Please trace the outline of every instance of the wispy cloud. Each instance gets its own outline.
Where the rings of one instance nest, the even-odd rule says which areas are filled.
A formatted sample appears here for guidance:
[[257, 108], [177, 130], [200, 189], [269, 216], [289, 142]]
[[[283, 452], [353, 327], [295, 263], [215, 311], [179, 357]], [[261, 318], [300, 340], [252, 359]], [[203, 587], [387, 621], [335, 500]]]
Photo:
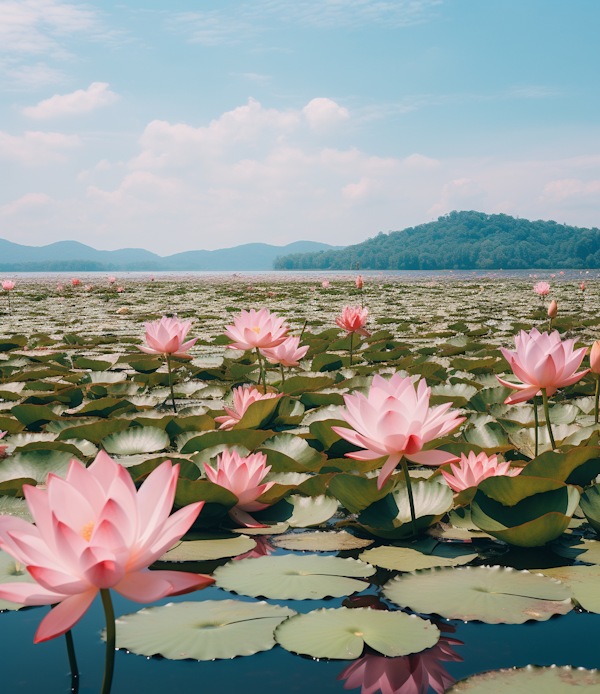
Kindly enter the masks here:
[[269, 75], [263, 75], [256, 73], [239, 73], [233, 72], [229, 75], [240, 77], [249, 81], [263, 86], [269, 83], [273, 78]]
[[14, 136], [0, 131], [0, 157], [13, 160], [26, 165], [41, 165], [53, 162], [66, 160], [65, 151], [77, 147], [81, 146], [82, 142], [77, 135], [69, 135], [53, 132], [34, 132], [30, 131], [21, 136]]
[[118, 99], [118, 95], [108, 89], [108, 83], [94, 82], [85, 90], [81, 89], [71, 93], [62, 95], [56, 94], [50, 98], [40, 101], [37, 105], [24, 108], [21, 113], [29, 117], [39, 119], [68, 115], [77, 115], [89, 112], [99, 107], [113, 103]]
[[51, 67], [44, 62], [39, 62], [32, 65], [19, 64], [15, 65], [8, 63], [0, 64], [0, 69], [2, 76], [2, 84], [4, 88], [13, 91], [26, 91], [35, 90], [46, 85], [57, 84], [63, 84], [69, 81], [68, 75], [62, 70]]

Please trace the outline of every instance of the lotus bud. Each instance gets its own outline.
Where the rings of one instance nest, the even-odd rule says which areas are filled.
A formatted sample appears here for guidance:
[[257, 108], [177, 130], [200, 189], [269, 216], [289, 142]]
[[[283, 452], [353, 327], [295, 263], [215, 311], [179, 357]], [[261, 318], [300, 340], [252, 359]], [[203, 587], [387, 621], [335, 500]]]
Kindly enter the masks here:
[[355, 279], [356, 288], [360, 290], [361, 289], [363, 288], [364, 280], [362, 275], [357, 276]]
[[581, 291], [584, 292], [586, 288], [585, 282], [583, 280], [580, 286]]
[[548, 310], [548, 314], [549, 318], [554, 319], [557, 315], [557, 302], [554, 300], [552, 300], [549, 305]]
[[600, 341], [595, 341], [591, 349], [590, 358], [590, 366], [592, 373], [600, 374]]

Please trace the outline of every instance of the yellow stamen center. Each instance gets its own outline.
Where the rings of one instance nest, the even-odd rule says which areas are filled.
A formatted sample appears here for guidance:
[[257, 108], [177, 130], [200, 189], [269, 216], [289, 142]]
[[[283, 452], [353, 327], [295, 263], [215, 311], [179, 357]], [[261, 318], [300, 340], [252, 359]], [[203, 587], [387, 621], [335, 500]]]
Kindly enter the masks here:
[[256, 333], [256, 334], [260, 334], [261, 328], [257, 326], [253, 327], [250, 329]]
[[95, 523], [91, 521], [80, 529], [79, 533], [85, 540], [89, 542], [91, 538]]

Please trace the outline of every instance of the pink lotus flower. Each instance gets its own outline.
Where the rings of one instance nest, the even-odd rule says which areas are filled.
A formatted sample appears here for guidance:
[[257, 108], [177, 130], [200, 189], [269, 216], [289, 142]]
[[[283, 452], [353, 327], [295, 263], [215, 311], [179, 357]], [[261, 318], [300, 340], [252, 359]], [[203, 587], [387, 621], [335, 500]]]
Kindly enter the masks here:
[[564, 272], [562, 271], [561, 270], [559, 274], [561, 275], [564, 275]]
[[233, 341], [229, 348], [244, 350], [271, 348], [275, 347], [284, 342], [287, 337], [288, 326], [284, 325], [284, 320], [275, 313], [270, 313], [265, 307], [257, 312], [253, 309], [248, 312], [243, 309], [240, 316], [234, 316], [234, 325], [226, 326], [225, 335]]
[[8, 291], [12, 290], [15, 286], [15, 282], [11, 280], [3, 280], [2, 283], [2, 288], [7, 291]]
[[442, 694], [456, 681], [442, 665], [440, 661], [453, 661], [460, 662], [465, 660], [452, 649], [451, 645], [465, 645], [461, 641], [442, 635], [436, 645], [419, 653], [409, 656], [389, 658], [372, 653], [367, 653], [344, 669], [336, 680], [346, 680], [344, 686], [345, 690], [361, 687], [361, 694], [420, 694], [427, 694], [430, 687], [438, 694]]
[[446, 481], [453, 491], [458, 492], [468, 488], [477, 486], [480, 482], [489, 477], [496, 476], [516, 476], [521, 472], [522, 468], [511, 468], [509, 462], [501, 463], [497, 463], [497, 456], [493, 455], [489, 457], [482, 451], [478, 456], [471, 450], [468, 457], [461, 453], [461, 459], [458, 465], [451, 464], [451, 473], [442, 470], [441, 473]]
[[93, 287], [91, 285], [87, 285], [86, 284], [85, 289], [88, 291], [92, 290]]
[[209, 576], [175, 571], [146, 571], [148, 567], [186, 533], [198, 515], [204, 502], [191, 504], [170, 516], [180, 467], [166, 461], [151, 473], [138, 492], [126, 469], [112, 460], [102, 450], [88, 469], [72, 460], [65, 480], [51, 473], [48, 477], [47, 491], [25, 484], [23, 489], [36, 526], [18, 517], [0, 516], [0, 547], [25, 566], [37, 583], [0, 583], [0, 598], [25, 605], [59, 604], [42, 619], [35, 636], [35, 643], [58, 637], [72, 628], [88, 609], [100, 589], [113, 588], [127, 599], [144, 603], [202, 588], [214, 582]]
[[57, 291], [62, 291], [63, 287], [62, 285], [58, 284], [57, 287]]
[[362, 275], [360, 275], [355, 278], [355, 284], [357, 289], [362, 289], [364, 284], [364, 279]]
[[589, 369], [579, 373], [575, 373], [587, 351], [585, 347], [573, 351], [574, 339], [562, 341], [558, 332], [540, 334], [534, 327], [529, 334], [524, 331], [515, 337], [516, 351], [513, 352], [501, 347], [502, 352], [509, 363], [513, 372], [523, 383], [518, 384], [497, 378], [504, 387], [519, 390], [517, 394], [509, 396], [504, 404], [513, 404], [525, 401], [540, 393], [541, 389], [545, 389], [548, 396], [552, 395], [557, 389], [574, 383], [588, 373]]
[[533, 288], [535, 293], [541, 296], [547, 295], [550, 291], [550, 285], [546, 282], [542, 281], [535, 284]]
[[370, 337], [370, 333], [364, 329], [364, 325], [366, 324], [368, 315], [368, 309], [359, 306], [353, 307], [349, 306], [345, 306], [340, 317], [336, 318], [336, 324], [343, 329], [351, 333], [355, 332], [360, 335]]
[[[8, 445], [0, 445], [0, 459], [3, 458], [7, 457], [6, 452], [7, 447], [8, 449]], [[8, 432], [6, 431], [0, 431], [0, 439], [2, 439]]]
[[310, 286], [310, 291], [314, 291], [312, 292], [316, 291], [316, 287], [314, 286]]
[[291, 336], [278, 346], [273, 348], [266, 348], [261, 350], [261, 352], [268, 362], [274, 364], [278, 363], [286, 367], [298, 366], [299, 360], [303, 358], [309, 349], [308, 345], [299, 348], [300, 337]]
[[600, 341], [595, 341], [591, 349], [590, 356], [590, 371], [595, 374], [600, 374]]
[[328, 280], [324, 280], [322, 283], [322, 288], [327, 289], [329, 288], [330, 284]]
[[586, 282], [582, 281], [580, 287], [580, 288], [582, 292], [585, 291], [586, 287], [585, 283]]
[[551, 277], [553, 279], [557, 276], [554, 274], [552, 274]]
[[114, 277], [110, 277], [109, 279], [109, 283], [113, 284], [116, 280], [116, 278]]
[[272, 393], [263, 394], [257, 389], [252, 386], [244, 386], [233, 389], [233, 409], [226, 406], [224, 408], [228, 416], [223, 416], [215, 417], [215, 422], [220, 423], [219, 429], [226, 430], [230, 429], [241, 420], [246, 411], [251, 404], [259, 400], [281, 397], [282, 394]]
[[152, 281], [154, 281], [154, 276], [151, 276], [150, 279]]
[[191, 326], [189, 321], [180, 322], [175, 318], [171, 318], [164, 316], [159, 320], [145, 323], [146, 331], [145, 337], [148, 347], [138, 346], [141, 351], [150, 354], [172, 354], [178, 356], [184, 356], [187, 351], [194, 345], [198, 338], [195, 338], [186, 342], [184, 340]]
[[378, 375], [374, 376], [368, 396], [361, 394], [343, 396], [347, 410], [342, 412], [342, 416], [355, 430], [333, 426], [333, 431], [351, 443], [366, 450], [346, 454], [347, 457], [359, 460], [373, 460], [382, 456], [389, 456], [378, 477], [378, 490], [384, 486], [403, 456], [416, 464], [437, 465], [458, 461], [458, 457], [447, 452], [434, 450], [422, 451], [423, 445], [455, 429], [466, 418], [457, 416], [456, 412], [447, 412], [452, 403], [429, 407], [430, 390], [424, 379], [419, 381], [416, 391], [409, 377], [404, 378], [396, 372], [389, 381]]
[[247, 527], [263, 527], [250, 516], [248, 512], [255, 512], [267, 508], [267, 504], [261, 503], [255, 500], [273, 486], [274, 482], [260, 484], [272, 467], [266, 465], [266, 455], [259, 453], [254, 453], [242, 458], [237, 451], [231, 451], [225, 450], [217, 459], [217, 470], [204, 462], [204, 468], [209, 481], [231, 491], [238, 499], [238, 504], [229, 511], [230, 517], [241, 525]]
[[72, 281], [72, 286], [78, 286], [80, 284], [80, 280], [76, 278], [73, 278]]
[[124, 291], [124, 288], [121, 286], [119, 286], [117, 290], [118, 293], [120, 293]]

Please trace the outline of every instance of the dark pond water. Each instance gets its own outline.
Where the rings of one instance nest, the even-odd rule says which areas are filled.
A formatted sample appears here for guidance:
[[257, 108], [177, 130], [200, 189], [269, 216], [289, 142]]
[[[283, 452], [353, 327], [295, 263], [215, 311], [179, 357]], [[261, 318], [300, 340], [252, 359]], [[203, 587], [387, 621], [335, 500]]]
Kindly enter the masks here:
[[[232, 660], [209, 662], [177, 661], [139, 656], [121, 651], [117, 653], [112, 694], [161, 694], [173, 691], [226, 693], [242, 691], [246, 694], [280, 693], [342, 694], [344, 682], [336, 679], [350, 661], [318, 661], [294, 655], [277, 646], [270, 651]], [[465, 661], [440, 663], [456, 680], [481, 671], [531, 664], [544, 665], [569, 665], [591, 669], [600, 667], [600, 650], [597, 636], [600, 631], [600, 615], [572, 612], [566, 615], [555, 617], [546, 622], [532, 622], [521, 625], [489, 625], [475, 622], [465, 623], [455, 620], [446, 623], [456, 628], [451, 637], [465, 642], [452, 648]], [[1, 692], [17, 692], [21, 694], [66, 694], [72, 690], [64, 637], [34, 646], [33, 637], [40, 620], [49, 608], [41, 607], [0, 614]], [[105, 617], [98, 597], [93, 605], [73, 631], [80, 672], [79, 693], [99, 692], [103, 674], [105, 647], [99, 636]], [[214, 586], [197, 593], [152, 604], [159, 605], [175, 601], [235, 599], [253, 601], [253, 598], [234, 595]], [[273, 604], [284, 604], [299, 612], [306, 612], [323, 607], [339, 607], [344, 602], [341, 598], [323, 601], [267, 601]], [[126, 600], [113, 592], [115, 615], [119, 616], [137, 611], [144, 606]], [[377, 594], [377, 586], [370, 586], [363, 594]]]

